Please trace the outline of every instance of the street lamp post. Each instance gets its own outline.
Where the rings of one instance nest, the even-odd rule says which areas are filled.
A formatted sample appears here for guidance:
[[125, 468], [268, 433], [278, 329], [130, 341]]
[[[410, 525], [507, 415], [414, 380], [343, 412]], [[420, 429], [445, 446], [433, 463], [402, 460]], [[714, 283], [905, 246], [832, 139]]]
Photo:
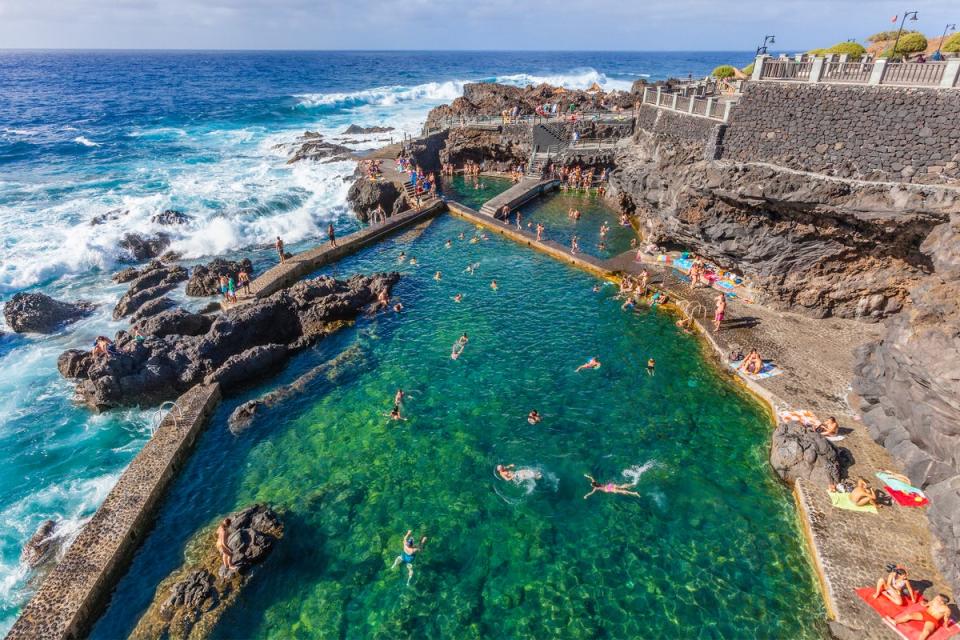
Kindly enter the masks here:
[[939, 58], [942, 45], [945, 39], [948, 32], [952, 30], [956, 30], [956, 24], [946, 24], [943, 34], [938, 44], [938, 48], [935, 54]]
[[900, 28], [899, 26], [897, 37], [891, 53], [891, 58], [895, 58], [897, 51], [897, 46], [903, 30], [903, 26], [908, 16], [910, 16], [911, 21], [917, 21], [917, 11], [905, 11], [900, 21]]
[[767, 44], [775, 44], [775, 35], [766, 35], [762, 44], [758, 47], [756, 51], [756, 55], [765, 54], [767, 53]]

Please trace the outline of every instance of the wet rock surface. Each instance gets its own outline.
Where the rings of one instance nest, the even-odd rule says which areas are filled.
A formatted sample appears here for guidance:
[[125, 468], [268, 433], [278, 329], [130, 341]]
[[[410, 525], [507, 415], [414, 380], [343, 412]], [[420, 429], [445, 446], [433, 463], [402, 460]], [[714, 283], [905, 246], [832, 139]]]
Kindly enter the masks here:
[[948, 223], [938, 226], [927, 238], [921, 249], [930, 256], [935, 271], [910, 290], [910, 303], [904, 311], [887, 322], [885, 337], [861, 350], [853, 387], [862, 399], [861, 412], [871, 436], [885, 447], [901, 464], [914, 485], [925, 489], [930, 499], [928, 514], [933, 532], [942, 545], [934, 554], [941, 570], [956, 591], [960, 591], [960, 269], [960, 214], [954, 214]]
[[370, 126], [368, 127], [360, 126], [356, 124], [350, 124], [340, 135], [354, 135], [376, 133], [386, 133], [394, 130], [393, 127]]
[[135, 233], [127, 233], [121, 240], [118, 245], [121, 251], [121, 259], [130, 262], [142, 262], [160, 256], [170, 246], [170, 239], [169, 235], [162, 233], [151, 236]]
[[279, 516], [267, 505], [254, 505], [229, 515], [231, 523], [227, 529], [227, 543], [233, 552], [231, 559], [236, 571], [226, 571], [216, 544], [218, 524], [211, 526], [198, 533], [187, 544], [187, 563], [160, 583], [153, 601], [138, 623], [130, 638], [141, 639], [167, 638], [182, 640], [199, 640], [208, 636], [224, 613], [234, 602], [255, 573], [254, 568], [263, 563], [283, 536], [284, 526]]
[[23, 547], [21, 552], [20, 561], [31, 569], [34, 569], [53, 558], [57, 545], [54, 538], [57, 526], [55, 520], [45, 520]]
[[839, 482], [841, 478], [841, 467], [837, 449], [832, 443], [813, 431], [795, 422], [779, 424], [773, 433], [771, 442], [770, 463], [774, 470], [784, 480], [793, 484], [798, 478], [803, 478], [823, 487]]
[[186, 295], [196, 297], [220, 295], [219, 276], [232, 277], [238, 285], [238, 273], [242, 270], [253, 278], [253, 264], [248, 258], [238, 261], [233, 261], [217, 258], [204, 265], [198, 265], [191, 270], [190, 277], [186, 286]]
[[305, 160], [317, 161], [322, 160], [329, 162], [348, 159], [352, 152], [348, 147], [324, 140], [322, 135], [316, 132], [307, 131], [292, 144], [278, 145], [278, 148], [286, 150], [291, 154], [287, 162], [289, 164]]
[[347, 201], [359, 220], [365, 223], [370, 221], [372, 213], [379, 206], [383, 208], [385, 214], [389, 216], [395, 214], [395, 205], [402, 200], [400, 190], [393, 182], [385, 180], [372, 181], [365, 176], [359, 176], [350, 188], [347, 195]]
[[41, 293], [31, 293], [21, 292], [16, 294], [5, 304], [3, 309], [5, 321], [14, 332], [21, 333], [51, 333], [66, 324], [90, 315], [96, 307], [93, 303], [82, 301], [72, 303], [57, 300]]
[[179, 225], [186, 224], [192, 220], [192, 216], [178, 210], [165, 210], [157, 214], [156, 214], [151, 217], [151, 222], [155, 224], [164, 225]]
[[[144, 335], [140, 341], [124, 330], [118, 333], [110, 353], [96, 356], [76, 350], [66, 351], [58, 361], [58, 369], [64, 377], [78, 379], [77, 395], [87, 405], [100, 411], [114, 406], [150, 404], [175, 397], [204, 379], [220, 381], [229, 387], [255, 379], [262, 373], [283, 363], [287, 357], [353, 320], [365, 308], [374, 303], [382, 290], [389, 291], [400, 277], [396, 272], [369, 276], [355, 276], [347, 280], [322, 277], [300, 282], [267, 298], [232, 308], [213, 319], [179, 309], [166, 310], [138, 322], [136, 328]], [[121, 308], [125, 310], [157, 290], [163, 290], [170, 275], [169, 267], [157, 267], [133, 281], [142, 285]]]
[[154, 300], [169, 292], [179, 283], [188, 278], [187, 270], [178, 265], [168, 265], [158, 262], [154, 262], [140, 272], [130, 283], [129, 289], [120, 300], [114, 309], [113, 314], [114, 319], [119, 319], [134, 313], [149, 302]]

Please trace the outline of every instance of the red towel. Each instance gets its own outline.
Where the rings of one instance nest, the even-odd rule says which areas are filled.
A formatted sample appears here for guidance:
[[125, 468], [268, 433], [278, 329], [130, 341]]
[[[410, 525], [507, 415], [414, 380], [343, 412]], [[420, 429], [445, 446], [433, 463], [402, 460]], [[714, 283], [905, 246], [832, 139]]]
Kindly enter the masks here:
[[[855, 589], [861, 599], [872, 608], [882, 617], [895, 617], [903, 613], [917, 611], [926, 607], [923, 601], [915, 603], [906, 602], [904, 606], [898, 606], [882, 595], [874, 600], [873, 596], [875, 589], [870, 587]], [[898, 625], [891, 625], [892, 629], [907, 640], [916, 640], [922, 632], [923, 623], [919, 621], [913, 621]], [[960, 627], [952, 620], [947, 625], [940, 627], [928, 640], [946, 640], [960, 632]]]
[[884, 486], [884, 490], [901, 506], [908, 507], [919, 507], [927, 505], [930, 501], [924, 496], [913, 494], [908, 494], [892, 488], [888, 486]]

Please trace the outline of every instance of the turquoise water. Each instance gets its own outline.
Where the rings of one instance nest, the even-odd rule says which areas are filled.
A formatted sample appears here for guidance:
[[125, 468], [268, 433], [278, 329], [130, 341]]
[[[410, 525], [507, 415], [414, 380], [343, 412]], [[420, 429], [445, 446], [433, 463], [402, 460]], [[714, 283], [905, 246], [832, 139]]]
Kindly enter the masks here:
[[442, 182], [444, 196], [450, 199], [455, 200], [478, 211], [485, 202], [505, 191], [513, 185], [512, 181], [507, 178], [484, 176], [475, 179], [461, 175], [445, 176]]
[[[543, 235], [545, 239], [553, 240], [569, 248], [571, 244], [571, 238], [575, 233], [579, 238], [580, 249], [583, 253], [602, 258], [609, 258], [631, 249], [630, 241], [636, 236], [631, 227], [620, 227], [618, 213], [609, 207], [602, 198], [594, 194], [585, 194], [573, 191], [567, 192], [556, 191], [548, 197], [532, 201], [521, 208], [525, 225], [529, 222], [535, 226], [538, 222], [543, 224], [545, 228]], [[605, 221], [610, 228], [605, 240], [606, 248], [600, 249], [600, 226]], [[568, 211], [572, 208], [581, 211], [580, 221], [569, 218]]]
[[[596, 279], [495, 237], [472, 245], [455, 237], [474, 228], [444, 215], [418, 236], [413, 231], [347, 259], [326, 272], [338, 275], [396, 268], [405, 275], [394, 292], [407, 311], [364, 320], [298, 357], [277, 380], [222, 404], [165, 502], [158, 520], [92, 637], [125, 637], [151, 599], [156, 583], [179, 565], [187, 538], [225, 513], [255, 501], [267, 501], [283, 512], [288, 535], [218, 626], [219, 638], [821, 638], [823, 612], [788, 491], [774, 479], [765, 460], [770, 424], [761, 407], [705, 361], [696, 340], [678, 332], [667, 314], [621, 312], [609, 286], [594, 294]], [[236, 437], [224, 425], [234, 406], [345, 352], [351, 354], [333, 382], [322, 380]], [[390, 571], [404, 531], [430, 536], [409, 587], [402, 570]], [[601, 481], [629, 482], [631, 468], [646, 470], [635, 476], [640, 497], [597, 494], [585, 500], [587, 472]], [[543, 480], [527, 487], [504, 482], [493, 475], [498, 462], [538, 468]], [[406, 423], [386, 420], [396, 388], [407, 390]], [[471, 338], [459, 360], [450, 359], [451, 344], [465, 331]], [[593, 354], [603, 362], [601, 369], [576, 373], [573, 369]], [[544, 415], [543, 423], [531, 427], [524, 417], [534, 407]], [[419, 267], [397, 264], [399, 251], [418, 257]], [[657, 359], [655, 376], [644, 372], [649, 357]], [[480, 263], [473, 276], [462, 271], [470, 263]]]

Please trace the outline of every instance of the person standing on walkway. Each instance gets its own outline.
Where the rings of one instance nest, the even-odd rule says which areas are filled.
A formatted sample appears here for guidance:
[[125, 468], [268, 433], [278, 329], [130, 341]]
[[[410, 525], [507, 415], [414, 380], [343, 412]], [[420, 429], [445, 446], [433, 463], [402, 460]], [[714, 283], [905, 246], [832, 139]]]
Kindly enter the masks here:
[[727, 304], [725, 295], [721, 292], [716, 299], [716, 305], [714, 319], [714, 331], [718, 332], [724, 319]]
[[327, 232], [331, 247], [337, 247], [334, 226], [331, 221], [328, 225]]
[[516, 213], [516, 226], [517, 230], [522, 230], [522, 215], [519, 209]]
[[285, 254], [284, 243], [280, 237], [281, 236], [277, 236], [275, 246], [278, 253], [281, 264], [285, 263]]
[[536, 239], [538, 242], [542, 241], [542, 235], [545, 229], [544, 225], [543, 224], [538, 222], [536, 229]]

